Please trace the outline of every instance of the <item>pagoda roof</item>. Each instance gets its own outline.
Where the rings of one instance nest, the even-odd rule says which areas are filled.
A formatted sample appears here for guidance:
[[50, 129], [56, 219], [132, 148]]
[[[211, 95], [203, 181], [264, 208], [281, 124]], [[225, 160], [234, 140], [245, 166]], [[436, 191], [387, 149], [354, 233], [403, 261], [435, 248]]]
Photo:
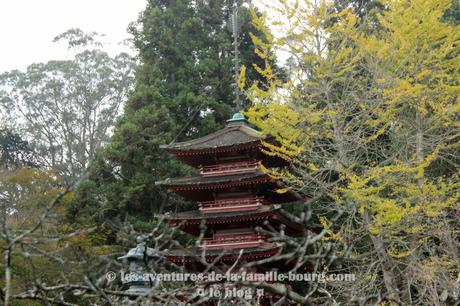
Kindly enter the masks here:
[[170, 190], [178, 194], [187, 199], [195, 201], [199, 201], [202, 195], [195, 192], [196, 191], [204, 191], [225, 188], [231, 188], [243, 186], [248, 186], [258, 184], [271, 184], [270, 192], [275, 198], [275, 203], [299, 201], [305, 200], [305, 196], [293, 190], [289, 190], [284, 193], [279, 194], [274, 190], [285, 188], [283, 184], [277, 180], [272, 178], [260, 169], [255, 172], [251, 173], [237, 174], [222, 176], [199, 176], [180, 178], [169, 178], [163, 181], [158, 181], [154, 184], [165, 186]]
[[182, 154], [195, 154], [203, 152], [216, 151], [230, 151], [234, 148], [242, 146], [247, 147], [258, 145], [261, 139], [267, 138], [260, 132], [252, 128], [244, 122], [239, 122], [237, 123], [230, 123], [224, 128], [200, 138], [182, 142], [178, 142], [167, 145], [160, 146], [160, 148], [165, 149], [175, 154], [181, 155]]
[[255, 173], [236, 174], [220, 176], [199, 176], [180, 178], [169, 178], [163, 181], [156, 182], [155, 185], [162, 185], [170, 187], [175, 187], [189, 189], [190, 185], [195, 187], [192, 189], [206, 189], [210, 185], [229, 183], [233, 186], [242, 185], [246, 185], [255, 182], [264, 182], [272, 180], [267, 174], [262, 171], [263, 170], [258, 169]]
[[164, 215], [166, 220], [203, 220], [212, 219], [216, 218], [219, 219], [231, 217], [237, 216], [236, 217], [246, 216], [257, 215], [261, 213], [272, 212], [280, 209], [280, 205], [263, 205], [258, 209], [254, 211], [248, 211], [243, 213], [236, 211], [230, 212], [212, 213], [208, 213], [204, 214], [198, 210], [187, 211], [169, 214]]
[[[162, 254], [171, 262], [176, 263], [184, 263], [198, 261], [204, 256], [206, 262], [211, 262], [218, 257], [220, 261], [233, 261], [239, 258], [242, 260], [253, 259], [257, 259], [270, 257], [280, 252], [283, 244], [266, 242], [254, 248], [234, 249], [212, 250], [195, 247], [180, 249], [175, 249], [167, 251]], [[239, 255], [242, 250], [242, 256]]]
[[280, 205], [263, 205], [258, 210], [242, 212], [228, 212], [222, 213], [204, 214], [197, 210], [182, 212], [171, 214], [166, 214], [165, 218], [167, 222], [180, 228], [184, 231], [191, 233], [199, 234], [199, 228], [202, 220], [206, 220], [206, 224], [218, 224], [240, 222], [253, 222], [269, 220], [276, 223], [283, 224], [287, 227], [287, 231], [292, 234], [298, 234], [303, 232], [305, 228], [303, 225], [290, 219], [283, 211]]

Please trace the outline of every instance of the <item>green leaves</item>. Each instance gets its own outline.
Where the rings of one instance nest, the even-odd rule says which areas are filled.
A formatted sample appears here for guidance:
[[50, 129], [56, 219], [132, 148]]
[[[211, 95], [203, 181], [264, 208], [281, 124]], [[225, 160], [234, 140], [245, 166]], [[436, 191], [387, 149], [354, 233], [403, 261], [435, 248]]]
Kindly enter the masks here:
[[14, 71], [0, 76], [2, 108], [9, 110], [7, 117], [9, 124], [18, 128], [27, 140], [36, 148], [36, 152], [45, 160], [46, 164], [56, 170], [70, 181], [80, 176], [95, 157], [96, 153], [108, 139], [110, 131], [132, 85], [133, 79], [134, 60], [125, 53], [112, 57], [103, 50], [87, 46], [91, 43], [97, 47], [94, 33], [86, 34], [76, 28], [58, 36], [58, 40], [67, 39], [70, 46], [78, 45], [81, 49], [72, 60], [57, 60], [30, 65], [26, 72]]
[[[191, 169], [173, 159], [165, 152], [159, 149], [159, 145], [199, 137], [214, 131], [223, 126], [232, 113], [235, 82], [233, 72], [232, 37], [227, 25], [231, 11], [230, 2], [225, 0], [213, 1], [194, 1], [178, 0], [165, 3], [161, 1], [150, 1], [136, 24], [132, 24], [130, 28], [141, 62], [136, 72], [135, 89], [131, 94], [124, 110], [124, 114], [118, 121], [109, 144], [104, 148], [90, 178], [97, 183], [96, 194], [103, 194], [110, 209], [110, 217], [124, 219], [126, 215], [138, 219], [140, 224], [151, 219], [152, 215], [166, 209], [175, 210], [175, 206], [183, 202], [169, 194], [162, 188], [155, 186], [155, 181], [171, 177], [183, 176], [191, 173]], [[241, 25], [240, 52], [240, 61], [248, 66], [254, 63], [263, 63], [254, 53], [249, 32], [260, 33], [251, 24], [250, 15], [244, 6], [240, 8]], [[262, 80], [255, 72], [253, 68], [248, 68], [246, 73], [247, 79], [246, 83], [251, 84], [257, 79]], [[87, 205], [96, 205], [89, 200]]]

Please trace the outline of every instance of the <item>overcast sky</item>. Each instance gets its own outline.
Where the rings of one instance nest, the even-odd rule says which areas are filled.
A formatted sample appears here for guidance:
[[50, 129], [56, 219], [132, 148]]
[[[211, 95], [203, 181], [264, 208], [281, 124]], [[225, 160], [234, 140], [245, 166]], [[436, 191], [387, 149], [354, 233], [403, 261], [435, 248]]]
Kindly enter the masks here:
[[[52, 43], [53, 38], [71, 28], [80, 28], [86, 32], [94, 31], [106, 35], [103, 39], [105, 50], [111, 53], [127, 51], [126, 46], [118, 45], [130, 36], [127, 32], [127, 28], [130, 22], [137, 20], [138, 15], [146, 6], [148, 0], [0, 0], [0, 73], [16, 69], [25, 70], [31, 63], [44, 62], [49, 60], [70, 58], [72, 54], [67, 49], [65, 44]], [[253, 0], [254, 5], [259, 6], [267, 0]]]
[[51, 42], [55, 36], [69, 29], [78, 27], [86, 31], [95, 31], [106, 35], [104, 41], [108, 50], [114, 52], [118, 51], [124, 48], [116, 44], [130, 37], [126, 30], [129, 23], [136, 20], [138, 15], [146, 5], [146, 0], [0, 0], [0, 73], [14, 69], [24, 70], [29, 64], [37, 62], [45, 62], [51, 59], [62, 59], [70, 55], [65, 46]]

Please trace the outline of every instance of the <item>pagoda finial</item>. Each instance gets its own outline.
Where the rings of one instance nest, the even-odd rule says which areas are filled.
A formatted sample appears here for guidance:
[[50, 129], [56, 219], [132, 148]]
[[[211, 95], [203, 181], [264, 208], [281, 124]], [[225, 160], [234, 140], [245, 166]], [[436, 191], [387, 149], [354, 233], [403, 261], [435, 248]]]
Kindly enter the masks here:
[[230, 125], [242, 125], [247, 124], [246, 118], [245, 117], [242, 113], [238, 111], [239, 112], [234, 113], [231, 119], [227, 120], [227, 124]]
[[238, 40], [239, 36], [239, 32], [238, 12], [239, 4], [236, 0], [233, 5], [233, 12], [231, 17], [232, 31], [233, 40], [234, 54], [233, 65], [234, 65], [233, 69], [234, 73], [234, 83], [233, 85], [235, 89], [234, 90], [235, 97], [234, 101], [235, 111], [239, 112], [242, 108], [242, 104], [241, 93], [238, 84], [238, 79], [240, 71], [239, 50], [239, 42]]

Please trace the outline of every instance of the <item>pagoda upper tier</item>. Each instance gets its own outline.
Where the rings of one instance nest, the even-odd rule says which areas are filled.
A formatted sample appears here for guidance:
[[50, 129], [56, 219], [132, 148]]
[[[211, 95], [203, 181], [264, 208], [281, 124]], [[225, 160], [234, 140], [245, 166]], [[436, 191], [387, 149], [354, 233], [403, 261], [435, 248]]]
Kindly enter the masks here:
[[[226, 127], [203, 137], [183, 142], [179, 142], [161, 146], [161, 148], [166, 150], [172, 154], [178, 159], [196, 168], [200, 168], [201, 173], [204, 175], [208, 174], [212, 175], [212, 171], [220, 171], [212, 166], [219, 164], [225, 166], [226, 163], [230, 167], [236, 163], [241, 162], [241, 166], [249, 168], [255, 166], [247, 163], [248, 158], [254, 162], [263, 159], [265, 164], [269, 166], [285, 166], [286, 162], [279, 158], [268, 156], [262, 153], [260, 149], [263, 141], [269, 142], [273, 141], [272, 137], [266, 136], [249, 126], [241, 113], [236, 113], [227, 123]], [[229, 173], [228, 169], [221, 169], [222, 173]]]
[[242, 113], [236, 113], [228, 122], [227, 126], [220, 130], [200, 138], [184, 142], [175, 143], [162, 146], [177, 158], [199, 170], [199, 175], [190, 177], [178, 178], [172, 178], [156, 183], [166, 187], [177, 194], [190, 201], [205, 202], [204, 206], [219, 205], [216, 194], [223, 194], [234, 193], [255, 195], [262, 198], [269, 203], [285, 203], [305, 200], [304, 196], [296, 192], [288, 190], [282, 193], [277, 192], [285, 187], [279, 180], [274, 179], [262, 170], [261, 164], [267, 168], [280, 168], [288, 165], [283, 159], [263, 154], [263, 142], [269, 142], [274, 143], [274, 139], [266, 136], [249, 126]]

